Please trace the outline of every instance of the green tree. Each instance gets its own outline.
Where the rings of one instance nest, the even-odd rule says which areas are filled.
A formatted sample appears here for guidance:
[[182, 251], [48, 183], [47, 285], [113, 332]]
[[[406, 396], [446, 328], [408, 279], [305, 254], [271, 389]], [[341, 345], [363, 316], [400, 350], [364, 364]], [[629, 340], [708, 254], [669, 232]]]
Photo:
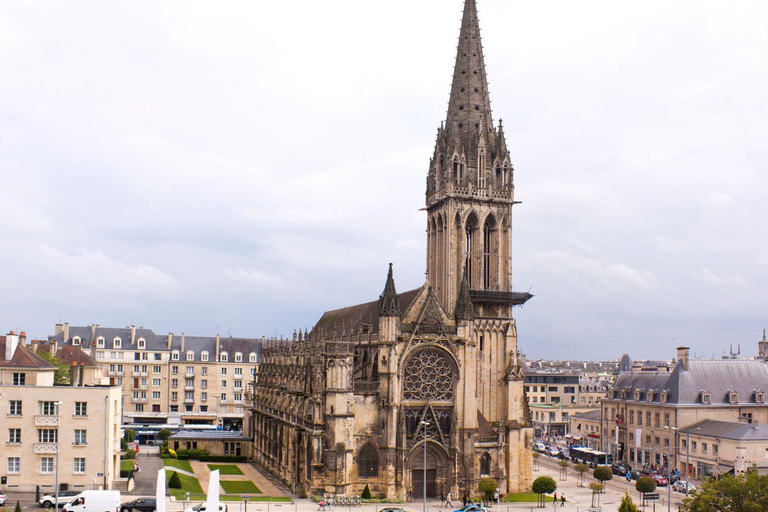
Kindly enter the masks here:
[[618, 509], [618, 512], [638, 512], [637, 506], [633, 503], [632, 499], [629, 494], [625, 494], [622, 499], [621, 503]]
[[591, 507], [599, 507], [599, 494], [605, 489], [604, 485], [592, 481], [589, 485], [590, 490], [592, 490], [592, 500]]
[[173, 471], [168, 481], [168, 487], [170, 488], [181, 489], [182, 487], [181, 481], [179, 476], [176, 471]]
[[372, 499], [372, 495], [369, 487], [367, 483], [361, 495], [361, 499], [369, 500]]
[[125, 429], [124, 435], [124, 439], [128, 442], [134, 442], [137, 436], [136, 431], [132, 429]]
[[656, 483], [651, 477], [643, 476], [638, 479], [635, 486], [637, 491], [643, 495], [647, 493], [652, 493], [656, 488]]
[[687, 512], [713, 512], [717, 511], [740, 512], [755, 512], [768, 510], [768, 476], [759, 476], [756, 471], [749, 471], [738, 476], [726, 475], [717, 480], [704, 481], [701, 487], [695, 495], [685, 500], [680, 510]]
[[41, 350], [35, 354], [57, 367], [54, 373], [54, 383], [62, 385], [70, 384], [69, 371], [69, 366], [60, 359], [46, 350]]
[[557, 488], [557, 484], [554, 479], [548, 476], [540, 476], [534, 481], [532, 487], [532, 492], [539, 495], [537, 503], [538, 507], [545, 507], [545, 500], [544, 495], [553, 493]]
[[606, 481], [613, 479], [613, 474], [610, 468], [605, 466], [599, 466], [593, 470], [593, 477], [600, 482], [601, 486]]
[[576, 472], [578, 477], [577, 486], [583, 487], [584, 481], [584, 477], [589, 468], [586, 464], [576, 464], [574, 467], [574, 471]]
[[18, 499], [15, 508], [15, 512], [21, 512], [22, 510], [19, 502]]
[[558, 464], [560, 468], [560, 479], [566, 481], [567, 479], [567, 471], [570, 466], [570, 462], [566, 460], [559, 460]]
[[486, 502], [493, 501], [494, 492], [498, 489], [499, 486], [497, 481], [492, 478], [484, 478], [480, 480], [478, 486], [478, 490], [485, 495], [484, 496]]
[[161, 429], [157, 434], [157, 438], [164, 442], [169, 438], [172, 434], [171, 430], [167, 429]]

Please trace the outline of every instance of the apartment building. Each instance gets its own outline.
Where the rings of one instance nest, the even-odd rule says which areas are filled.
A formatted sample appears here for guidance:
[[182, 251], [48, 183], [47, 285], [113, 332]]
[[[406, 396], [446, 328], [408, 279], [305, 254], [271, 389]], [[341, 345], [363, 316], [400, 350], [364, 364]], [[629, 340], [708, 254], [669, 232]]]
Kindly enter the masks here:
[[680, 431], [679, 446], [681, 462], [689, 467], [690, 472], [701, 477], [731, 473], [740, 474], [755, 466], [762, 475], [768, 473], [768, 425], [764, 424], [710, 420], [702, 420]]
[[[768, 407], [765, 402], [765, 392], [768, 388], [768, 366], [762, 361], [735, 359], [689, 359], [689, 347], [679, 347], [673, 371], [638, 371], [621, 373], [602, 402], [603, 416], [603, 449], [614, 454], [615, 458], [629, 463], [636, 467], [646, 464], [661, 467], [669, 465], [686, 472], [685, 462], [681, 457], [680, 431], [704, 420], [750, 423], [768, 421]], [[700, 468], [688, 467], [689, 472], [695, 476], [699, 475]]]
[[54, 491], [57, 463], [60, 488], [73, 490], [99, 488], [111, 488], [115, 478], [119, 477], [120, 457], [121, 393], [119, 387], [106, 384], [101, 375], [103, 369], [86, 354], [76, 350], [63, 350], [60, 355], [70, 366], [69, 385], [54, 384], [56, 368], [23, 344], [23, 336], [12, 333], [0, 338], [0, 432], [6, 438], [0, 456], [0, 469], [6, 481], [3, 490], [27, 492], [35, 491], [36, 485], [46, 492]]
[[85, 327], [75, 327], [66, 323], [56, 325], [55, 334], [49, 337], [49, 343], [55, 347], [62, 346], [77, 347], [95, 359], [103, 368], [105, 377], [113, 384], [121, 387], [123, 398], [123, 419], [126, 424], [198, 424], [217, 425], [227, 429], [241, 429], [244, 412], [244, 393], [254, 379], [261, 352], [262, 339], [187, 336], [170, 334], [159, 336], [150, 329], [132, 326], [124, 328], [105, 328], [95, 324]]
[[576, 413], [570, 416], [570, 431], [574, 444], [582, 446], [586, 446], [595, 449], [601, 449], [602, 444], [601, 440], [602, 412], [600, 409], [594, 409], [589, 411]]

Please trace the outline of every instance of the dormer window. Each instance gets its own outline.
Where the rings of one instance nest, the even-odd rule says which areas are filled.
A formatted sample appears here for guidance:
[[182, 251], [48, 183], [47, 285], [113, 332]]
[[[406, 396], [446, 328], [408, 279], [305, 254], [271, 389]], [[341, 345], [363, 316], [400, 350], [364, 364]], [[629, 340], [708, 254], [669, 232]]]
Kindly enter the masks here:
[[756, 403], [764, 403], [764, 394], [761, 390], [757, 390], [755, 394], [755, 399]]
[[226, 352], [221, 352], [220, 355], [220, 361], [223, 362], [228, 362], [228, 353]]
[[235, 357], [235, 362], [242, 362], [242, 353], [238, 352], [236, 352]]
[[640, 401], [641, 397], [641, 393], [639, 390], [635, 390], [634, 395], [634, 400], [636, 401]]
[[206, 362], [209, 360], [209, 355], [207, 351], [203, 351], [202, 353], [201, 351], [201, 361]]
[[256, 354], [252, 352], [252, 353], [249, 354], [249, 362], [252, 363], [256, 363], [257, 361]]
[[192, 351], [187, 351], [186, 354], [186, 360], [189, 361], [193, 361], [194, 359], [194, 352]]
[[79, 336], [75, 336], [74, 338], [73, 336], [72, 343], [73, 345], [80, 346], [81, 344], [81, 339]]
[[666, 391], [662, 391], [661, 394], [661, 402], [663, 403], [667, 403], [668, 399], [668, 392]]
[[730, 404], [734, 404], [738, 403], [738, 395], [736, 391], [730, 391], [728, 394], [729, 398], [729, 402]]
[[121, 338], [117, 337], [113, 339], [113, 348], [118, 349], [120, 349], [122, 345], [122, 341]]
[[172, 353], [171, 358], [172, 360], [177, 361], [179, 360], [180, 356], [179, 351], [175, 350]]
[[622, 400], [626, 400], [627, 398], [627, 394], [626, 390], [622, 390], [621, 393], [621, 398]]
[[138, 349], [146, 349], [146, 340], [143, 338], [139, 338], [137, 343], [138, 345]]
[[702, 404], [710, 404], [711, 402], [711, 395], [709, 391], [702, 391], [701, 396]]
[[102, 337], [100, 337], [96, 339], [97, 348], [104, 348], [105, 344], [105, 339]]
[[647, 400], [648, 402], [652, 402], [654, 398], [655, 393], [652, 391], [648, 391], [647, 394]]

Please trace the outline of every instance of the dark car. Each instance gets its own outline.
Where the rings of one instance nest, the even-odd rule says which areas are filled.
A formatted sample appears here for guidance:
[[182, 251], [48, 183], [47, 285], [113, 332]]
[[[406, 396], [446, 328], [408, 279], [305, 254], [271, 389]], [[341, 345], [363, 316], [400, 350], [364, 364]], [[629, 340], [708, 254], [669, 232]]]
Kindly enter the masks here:
[[616, 463], [612, 464], [611, 469], [614, 475], [626, 476], [626, 474], [632, 470], [629, 465], [621, 462]]
[[641, 471], [637, 470], [632, 470], [631, 472], [631, 476], [632, 480], [637, 480], [644, 475]]
[[120, 512], [130, 512], [134, 510], [142, 512], [156, 512], [156, 498], [140, 498], [133, 501], [122, 504], [120, 508]]

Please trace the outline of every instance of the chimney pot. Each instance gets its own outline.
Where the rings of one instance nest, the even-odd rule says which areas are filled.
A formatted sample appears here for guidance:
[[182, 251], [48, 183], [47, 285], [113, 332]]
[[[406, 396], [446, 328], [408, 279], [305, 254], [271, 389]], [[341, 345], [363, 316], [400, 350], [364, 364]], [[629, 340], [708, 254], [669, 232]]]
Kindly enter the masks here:
[[681, 346], [677, 348], [677, 358], [679, 363], [682, 364], [684, 370], [687, 371], [689, 370], [689, 347]]

